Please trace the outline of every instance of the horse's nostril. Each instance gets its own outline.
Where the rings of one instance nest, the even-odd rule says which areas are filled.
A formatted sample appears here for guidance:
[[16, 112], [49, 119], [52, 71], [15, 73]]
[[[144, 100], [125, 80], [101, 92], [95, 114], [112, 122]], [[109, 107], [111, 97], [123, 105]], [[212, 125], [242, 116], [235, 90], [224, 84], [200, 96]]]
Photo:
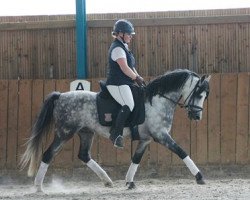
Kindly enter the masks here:
[[200, 120], [200, 116], [196, 115], [198, 116], [195, 116], [195, 120]]

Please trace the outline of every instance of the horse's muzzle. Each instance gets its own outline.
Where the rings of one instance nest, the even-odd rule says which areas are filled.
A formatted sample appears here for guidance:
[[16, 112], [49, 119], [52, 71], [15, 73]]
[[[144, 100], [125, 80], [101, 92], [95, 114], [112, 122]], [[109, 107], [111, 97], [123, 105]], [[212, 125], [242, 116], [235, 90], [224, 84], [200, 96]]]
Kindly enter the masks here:
[[189, 119], [199, 121], [197, 120], [201, 120], [201, 111], [194, 111], [190, 110], [189, 112], [188, 110], [188, 115]]
[[187, 107], [186, 105], [187, 112], [188, 110], [188, 115], [189, 119], [194, 120], [201, 120], [202, 116], [202, 111], [204, 109], [200, 107], [195, 105], [188, 105]]

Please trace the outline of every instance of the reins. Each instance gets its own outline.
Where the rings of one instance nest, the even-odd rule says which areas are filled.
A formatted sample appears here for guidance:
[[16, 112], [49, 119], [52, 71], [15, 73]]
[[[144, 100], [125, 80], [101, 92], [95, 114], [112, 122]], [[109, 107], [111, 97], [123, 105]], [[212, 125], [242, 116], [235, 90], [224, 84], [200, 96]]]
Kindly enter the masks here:
[[176, 105], [180, 106], [182, 109], [184, 107], [184, 103], [179, 103], [179, 102], [182, 97], [181, 95], [179, 99], [177, 100], [179, 101], [176, 101], [164, 95], [159, 95], [162, 97], [170, 101]]
[[[200, 79], [196, 84], [192, 91], [191, 91], [187, 97], [184, 101], [185, 102], [181, 103], [179, 102], [182, 97], [182, 94], [180, 97], [177, 101], [174, 100], [169, 97], [168, 97], [164, 95], [159, 95], [162, 97], [170, 101], [176, 105], [177, 105], [181, 108], [187, 108], [189, 109], [191, 107], [198, 108], [199, 110], [198, 112], [203, 110], [204, 109], [200, 107], [195, 105], [191, 105], [191, 99], [193, 98], [191, 98], [194, 93], [194, 92], [197, 88], [200, 81]], [[188, 99], [189, 99], [189, 101], [187, 105], [185, 105]]]

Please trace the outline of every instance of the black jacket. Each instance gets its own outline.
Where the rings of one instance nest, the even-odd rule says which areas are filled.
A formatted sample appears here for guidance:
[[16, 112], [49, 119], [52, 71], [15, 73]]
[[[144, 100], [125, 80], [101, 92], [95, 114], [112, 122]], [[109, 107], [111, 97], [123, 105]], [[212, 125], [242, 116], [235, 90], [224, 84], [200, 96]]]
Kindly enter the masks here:
[[122, 72], [122, 71], [118, 63], [112, 60], [111, 55], [112, 50], [117, 47], [121, 47], [125, 51], [127, 59], [128, 66], [132, 69], [135, 67], [135, 60], [133, 55], [125, 46], [122, 42], [117, 39], [115, 39], [112, 43], [109, 49], [108, 60], [109, 58], [109, 64], [107, 74], [107, 79], [106, 84], [109, 85], [131, 85], [135, 82], [132, 79]]

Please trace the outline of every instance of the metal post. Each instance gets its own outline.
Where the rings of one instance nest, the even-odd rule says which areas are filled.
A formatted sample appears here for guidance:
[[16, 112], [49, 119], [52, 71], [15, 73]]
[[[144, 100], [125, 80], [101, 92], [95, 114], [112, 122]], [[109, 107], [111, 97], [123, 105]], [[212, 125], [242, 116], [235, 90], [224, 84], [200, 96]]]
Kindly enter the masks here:
[[76, 36], [77, 58], [76, 56], [77, 62], [77, 77], [78, 79], [82, 79], [87, 78], [87, 32], [86, 13], [86, 4], [85, 0], [76, 0]]

